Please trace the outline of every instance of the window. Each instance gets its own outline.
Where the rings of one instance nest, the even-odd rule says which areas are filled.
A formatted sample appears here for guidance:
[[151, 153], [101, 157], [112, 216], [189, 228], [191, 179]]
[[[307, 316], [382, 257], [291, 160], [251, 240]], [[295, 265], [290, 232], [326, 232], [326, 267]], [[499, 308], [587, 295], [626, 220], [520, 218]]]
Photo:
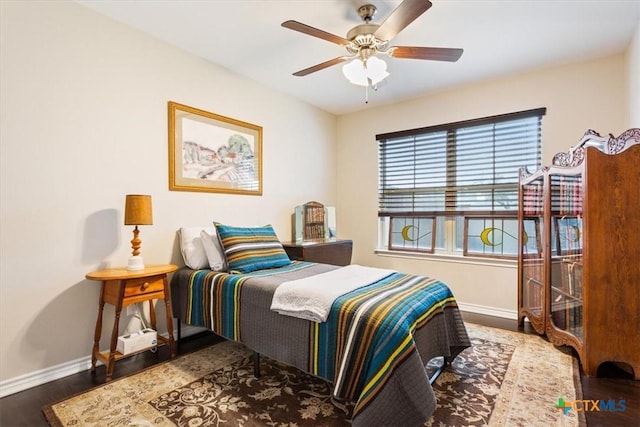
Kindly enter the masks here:
[[436, 126], [377, 135], [379, 154], [379, 248], [395, 251], [460, 254], [467, 256], [517, 257], [517, 222], [519, 169], [525, 167], [532, 172], [541, 166], [541, 120], [546, 108], [525, 111]]

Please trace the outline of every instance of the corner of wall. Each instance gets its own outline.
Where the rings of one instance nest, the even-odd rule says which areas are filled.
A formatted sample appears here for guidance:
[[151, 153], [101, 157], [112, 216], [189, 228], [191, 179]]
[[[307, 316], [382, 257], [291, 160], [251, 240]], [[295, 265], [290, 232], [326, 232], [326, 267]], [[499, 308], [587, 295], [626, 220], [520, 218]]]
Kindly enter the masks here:
[[640, 127], [640, 20], [639, 18], [634, 36], [627, 53], [627, 95], [627, 128]]

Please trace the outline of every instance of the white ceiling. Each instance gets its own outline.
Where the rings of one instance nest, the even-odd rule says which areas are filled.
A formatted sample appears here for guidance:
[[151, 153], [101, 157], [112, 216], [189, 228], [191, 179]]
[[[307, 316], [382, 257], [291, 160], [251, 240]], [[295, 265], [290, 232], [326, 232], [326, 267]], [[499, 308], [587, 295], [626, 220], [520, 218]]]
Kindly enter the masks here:
[[281, 27], [280, 23], [292, 19], [342, 37], [361, 21], [356, 12], [358, 6], [367, 2], [376, 5], [378, 10], [373, 22], [381, 23], [402, 1], [350, 0], [146, 0], [75, 0], [81, 4], [235, 72], [335, 114], [342, 114], [395, 102], [462, 85], [540, 68], [575, 62], [622, 52], [628, 47], [640, 22], [640, 0], [432, 0], [433, 6], [401, 32], [390, 45], [400, 45], [463, 48], [465, 52], [457, 63], [388, 58], [387, 62], [390, 75], [376, 91], [369, 94], [369, 105], [364, 104], [365, 88], [348, 83], [342, 74], [341, 64], [303, 77], [294, 77], [292, 73], [347, 53], [342, 46]]

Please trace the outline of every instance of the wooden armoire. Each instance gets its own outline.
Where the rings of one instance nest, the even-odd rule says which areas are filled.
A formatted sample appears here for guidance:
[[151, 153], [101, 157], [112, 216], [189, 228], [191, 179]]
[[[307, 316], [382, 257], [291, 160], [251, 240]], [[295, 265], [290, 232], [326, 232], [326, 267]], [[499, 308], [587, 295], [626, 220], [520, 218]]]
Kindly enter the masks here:
[[590, 130], [569, 152], [555, 155], [552, 164], [532, 173], [522, 170], [520, 176], [519, 207], [518, 316], [521, 327], [526, 317], [537, 332], [546, 335], [554, 345], [569, 345], [577, 351], [584, 373], [596, 377], [598, 368], [603, 362], [616, 362], [632, 369], [635, 380], [640, 379], [640, 128], [628, 130], [618, 137], [604, 136]]

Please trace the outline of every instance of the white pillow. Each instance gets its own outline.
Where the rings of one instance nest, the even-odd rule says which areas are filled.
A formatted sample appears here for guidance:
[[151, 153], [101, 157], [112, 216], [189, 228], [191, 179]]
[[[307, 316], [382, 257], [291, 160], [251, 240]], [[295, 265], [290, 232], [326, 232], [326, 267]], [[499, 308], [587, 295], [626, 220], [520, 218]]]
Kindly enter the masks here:
[[215, 228], [207, 228], [200, 231], [201, 241], [211, 270], [218, 271], [226, 271], [227, 267], [226, 258], [223, 250], [216, 233]]
[[[183, 227], [179, 229], [180, 243], [180, 248], [185, 264], [192, 269], [206, 269], [210, 267], [200, 234], [202, 230], [202, 227]], [[210, 231], [215, 234], [215, 229], [211, 226]]]

